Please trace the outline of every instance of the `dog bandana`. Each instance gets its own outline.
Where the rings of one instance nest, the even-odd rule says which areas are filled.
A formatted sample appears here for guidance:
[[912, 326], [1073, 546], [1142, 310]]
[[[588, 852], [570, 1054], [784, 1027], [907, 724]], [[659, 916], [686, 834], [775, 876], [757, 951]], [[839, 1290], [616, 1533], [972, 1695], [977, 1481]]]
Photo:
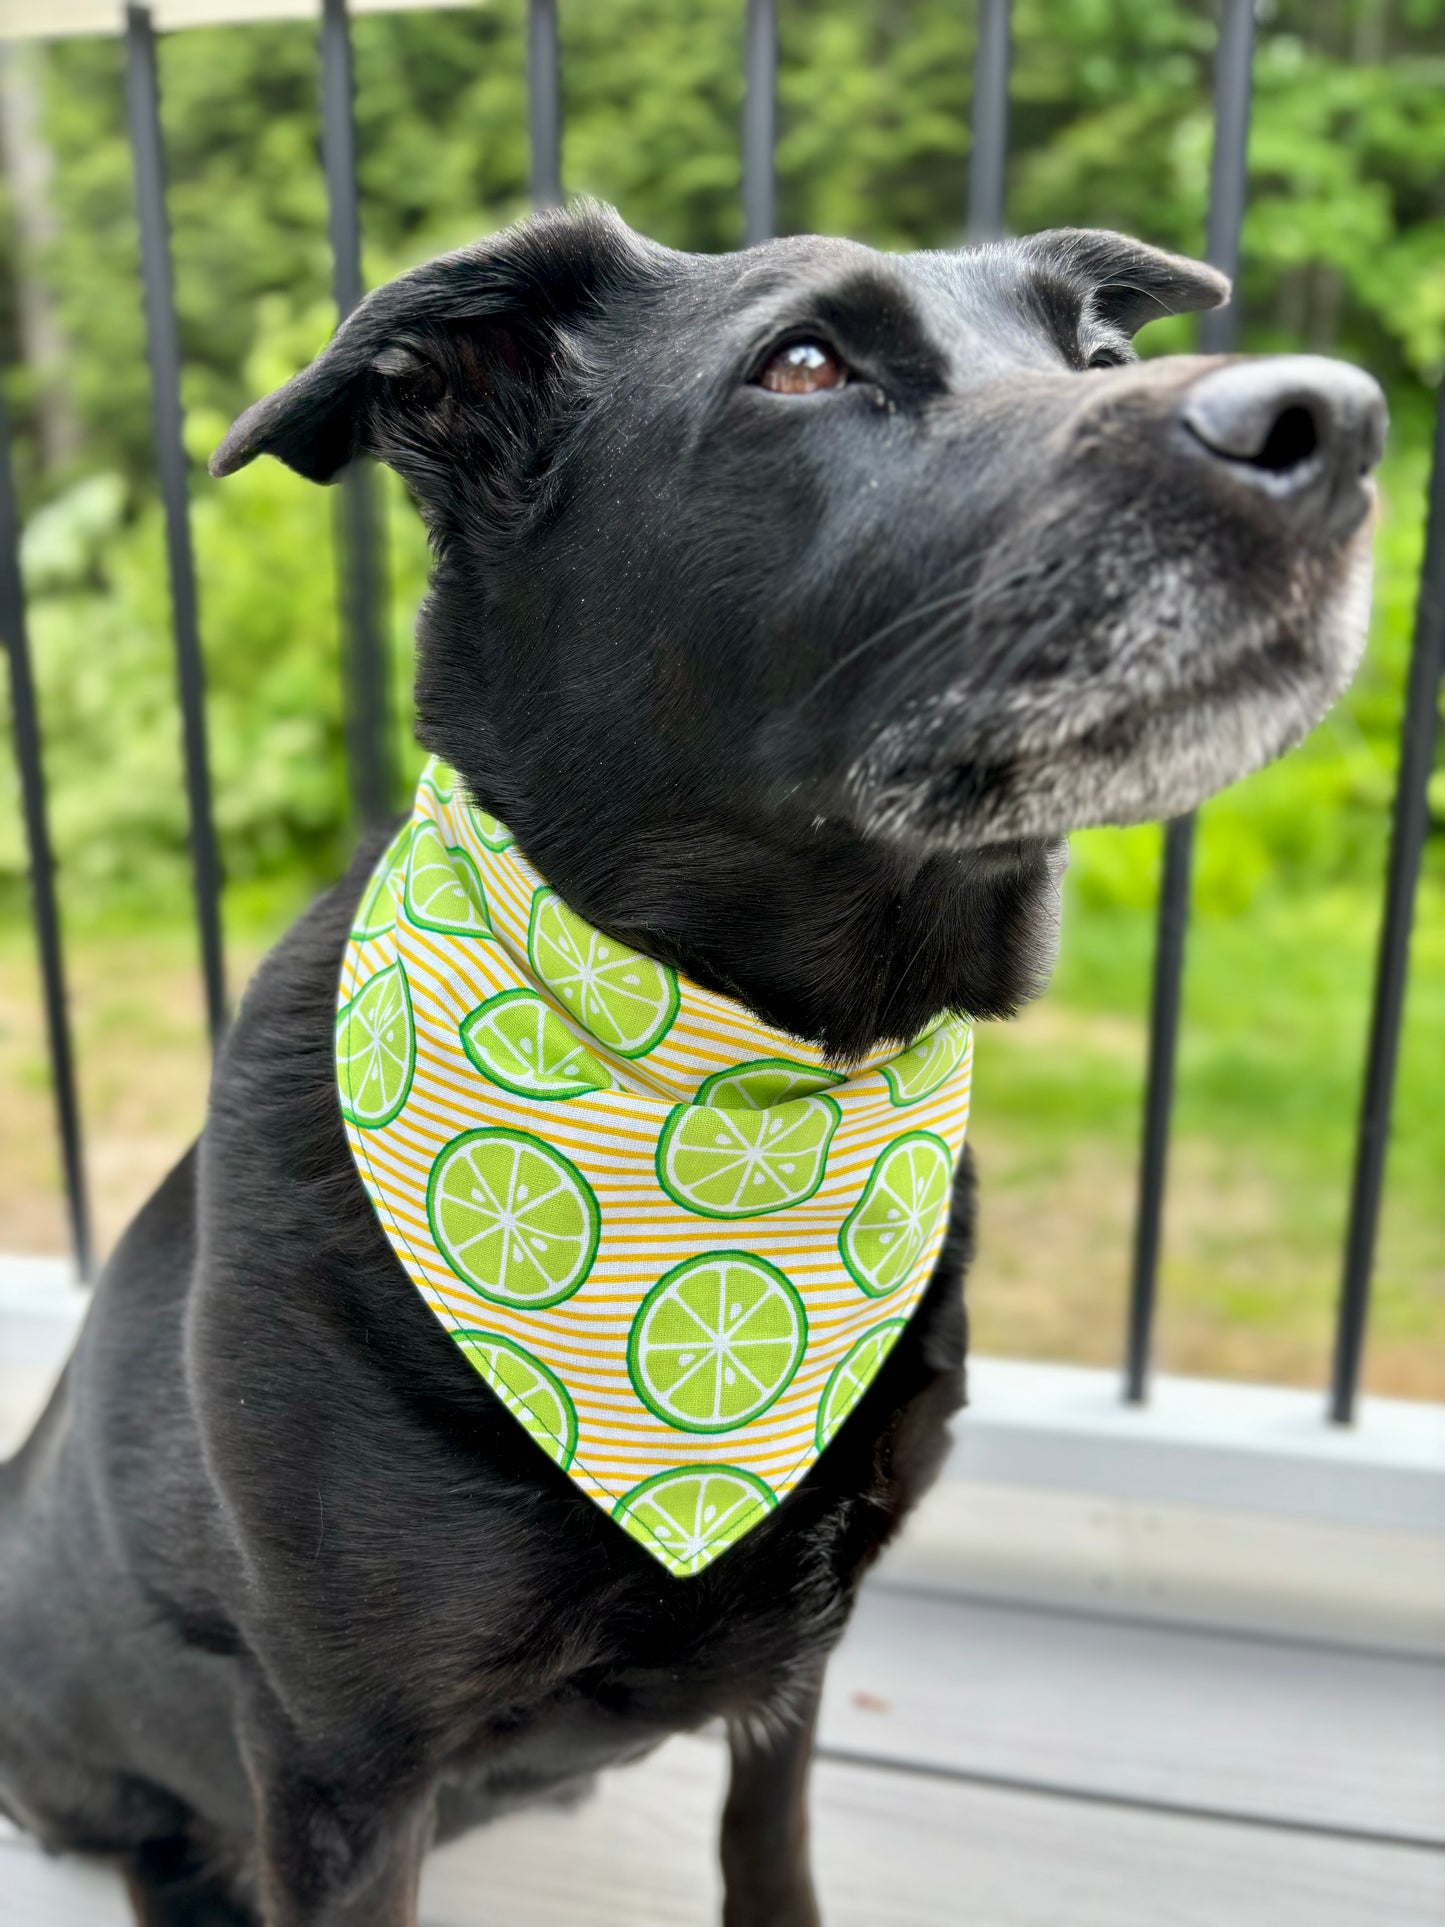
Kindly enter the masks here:
[[695, 1575], [760, 1522], [803, 1477], [868, 1388], [924, 1291], [945, 1234], [952, 1180], [966, 1130], [972, 1052], [968, 1023], [949, 1018], [904, 1050], [879, 1049], [843, 1076], [808, 1046], [586, 924], [531, 867], [500, 823], [470, 805], [453, 774], [433, 760], [419, 782], [413, 814], [383, 855], [359, 904], [343, 963], [335, 1037], [340, 1102], [357, 1167], [399, 1261], [458, 1347], [541, 1449], [675, 1576]]

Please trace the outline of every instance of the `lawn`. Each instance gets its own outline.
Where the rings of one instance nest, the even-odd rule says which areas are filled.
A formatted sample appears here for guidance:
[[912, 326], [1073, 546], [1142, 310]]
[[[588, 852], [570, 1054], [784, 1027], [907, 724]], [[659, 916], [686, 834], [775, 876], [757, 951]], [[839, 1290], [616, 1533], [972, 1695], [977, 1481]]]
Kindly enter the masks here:
[[[1356, 885], [1293, 894], [1264, 893], [1233, 914], [1203, 914], [1192, 929], [1160, 1302], [1159, 1361], [1169, 1369], [1319, 1386], [1327, 1370], [1377, 922], [1378, 902]], [[973, 1138], [983, 1177], [982, 1252], [970, 1288], [978, 1350], [1109, 1364], [1120, 1357], [1136, 1172], [1152, 915], [1147, 905], [1094, 907], [1072, 889], [1060, 966], [1052, 991], [1015, 1023], [984, 1026], [979, 1037]], [[81, 919], [69, 944], [88, 1151], [100, 1245], [109, 1247], [138, 1203], [194, 1133], [203, 1114], [206, 1068], [194, 936], [186, 926], [88, 928]], [[1433, 882], [1422, 897], [1365, 1377], [1373, 1391], [1445, 1398], [1445, 1110], [1437, 1092], [1445, 1053], [1445, 891]], [[65, 1243], [33, 955], [22, 927], [0, 933], [0, 1245], [12, 1250], [59, 1251]], [[249, 975], [279, 920], [276, 912], [230, 936], [232, 986]]]
[[[1191, 932], [1160, 1297], [1158, 1359], [1172, 1369], [1318, 1386], [1327, 1376], [1366, 1033], [1378, 904], [1356, 888], [1266, 901], [1233, 918], [1199, 920]], [[1137, 1166], [1152, 916], [1119, 909], [1078, 914], [1070, 920], [1052, 992], [1015, 1024], [986, 1027], [979, 1038], [975, 1138], [984, 1184], [983, 1250], [973, 1292], [976, 1344], [988, 1351], [1111, 1362], [1119, 1356]], [[1445, 1111], [1438, 1092], [1445, 1059], [1445, 898], [1434, 888], [1421, 901], [1377, 1269], [1366, 1377], [1371, 1389], [1409, 1396], [1445, 1397]]]

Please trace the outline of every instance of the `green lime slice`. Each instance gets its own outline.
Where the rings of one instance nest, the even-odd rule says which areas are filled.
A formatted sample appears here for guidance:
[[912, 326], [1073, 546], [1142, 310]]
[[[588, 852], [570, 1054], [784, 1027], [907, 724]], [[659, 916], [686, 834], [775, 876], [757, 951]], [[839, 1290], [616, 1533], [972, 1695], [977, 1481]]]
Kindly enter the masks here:
[[459, 1348], [505, 1406], [547, 1455], [565, 1471], [575, 1455], [578, 1435], [577, 1413], [569, 1395], [555, 1375], [527, 1350], [500, 1334], [478, 1331], [461, 1331], [452, 1333]]
[[844, 1075], [801, 1064], [782, 1058], [764, 1058], [709, 1075], [699, 1086], [696, 1101], [700, 1104], [726, 1109], [761, 1110], [820, 1093], [845, 1080]]
[[433, 755], [424, 766], [420, 781], [427, 786], [442, 804], [449, 802], [455, 789], [455, 773], [439, 758]]
[[948, 1019], [890, 1063], [881, 1067], [882, 1074], [888, 1084], [892, 1103], [898, 1107], [911, 1105], [936, 1090], [952, 1076], [966, 1054], [970, 1033], [969, 1025], [964, 1020]]
[[877, 1158], [860, 1198], [840, 1230], [839, 1247], [844, 1263], [856, 1282], [871, 1296], [884, 1296], [906, 1282], [947, 1207], [953, 1176], [953, 1159], [947, 1145], [933, 1133], [916, 1131], [894, 1140]]
[[823, 1178], [828, 1150], [842, 1114], [831, 1098], [813, 1096], [755, 1111], [696, 1105], [677, 1106], [669, 1115], [659, 1141], [656, 1164], [660, 1184], [674, 1201], [698, 1215], [725, 1219], [760, 1216], [785, 1209], [813, 1195]]
[[393, 927], [404, 887], [406, 858], [412, 833], [412, 825], [407, 823], [389, 845], [378, 862], [359, 904], [352, 926], [352, 937], [360, 941], [380, 936]]
[[469, 810], [469, 818], [480, 841], [491, 851], [500, 852], [511, 846], [514, 840], [510, 832], [497, 817], [472, 805]]
[[815, 1439], [820, 1453], [825, 1449], [869, 1387], [886, 1357], [906, 1327], [906, 1320], [892, 1319], [870, 1328], [849, 1350], [830, 1375], [820, 1401]]
[[469, 1130], [452, 1139], [435, 1158], [428, 1183], [427, 1214], [438, 1248], [457, 1275], [482, 1296], [516, 1307], [537, 1308], [553, 1305], [575, 1293], [587, 1276], [595, 1257], [600, 1234], [600, 1214], [594, 1193], [573, 1164], [549, 1145], [525, 1132], [493, 1127]]
[[529, 929], [529, 954], [533, 968], [574, 1017], [604, 1044], [626, 1057], [640, 1057], [655, 1047], [672, 1025], [681, 1001], [676, 973], [591, 927], [571, 911], [549, 887], [534, 896]]
[[642, 1482], [620, 1500], [611, 1516], [633, 1537], [661, 1559], [675, 1576], [689, 1577], [711, 1563], [777, 1506], [777, 1497], [761, 1479], [740, 1468], [718, 1466], [704, 1470], [681, 1468], [661, 1472]]
[[[514, 839], [498, 818], [474, 806], [468, 805], [468, 815], [479, 838], [486, 847], [494, 851], [501, 851], [510, 846]], [[433, 756], [424, 769], [420, 780], [431, 790], [439, 802], [445, 804], [451, 801], [457, 786], [456, 773]]]
[[730, 1431], [764, 1413], [786, 1389], [802, 1360], [807, 1340], [807, 1317], [800, 1297], [786, 1276], [766, 1260], [743, 1252], [716, 1252], [687, 1261], [665, 1274], [644, 1299], [629, 1333], [628, 1369], [635, 1391], [654, 1414], [679, 1430], [709, 1434]]
[[492, 933], [482, 883], [472, 859], [462, 848], [445, 846], [438, 831], [428, 819], [416, 824], [408, 857], [404, 894], [406, 913], [415, 925], [444, 934], [486, 936]]
[[574, 1038], [561, 1019], [536, 992], [520, 989], [500, 993], [473, 1010], [460, 1025], [460, 1040], [469, 1059], [486, 1078], [517, 1095], [542, 1099], [565, 1099], [612, 1088], [613, 1079], [599, 1060]]
[[416, 1064], [415, 1028], [407, 981], [399, 961], [374, 974], [338, 1012], [334, 1032], [341, 1110], [346, 1119], [361, 1127], [376, 1129], [389, 1123], [399, 1114], [410, 1092]]

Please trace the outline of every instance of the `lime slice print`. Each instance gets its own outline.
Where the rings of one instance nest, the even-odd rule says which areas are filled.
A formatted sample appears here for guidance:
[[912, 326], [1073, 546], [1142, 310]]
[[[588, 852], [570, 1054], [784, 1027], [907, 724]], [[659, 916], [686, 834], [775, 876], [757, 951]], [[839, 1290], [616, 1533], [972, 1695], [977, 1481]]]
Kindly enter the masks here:
[[427, 786], [440, 803], [445, 804], [451, 800], [455, 786], [455, 773], [437, 757], [432, 755], [422, 771], [421, 782]]
[[463, 1132], [444, 1147], [433, 1164], [427, 1191], [428, 1218], [439, 1250], [458, 1276], [484, 1297], [515, 1307], [539, 1308], [557, 1304], [577, 1291], [593, 1264], [600, 1234], [600, 1213], [591, 1188], [567, 1158], [529, 1133], [492, 1127]]
[[709, 1434], [731, 1431], [762, 1414], [781, 1396], [796, 1372], [807, 1344], [807, 1321], [801, 1298], [784, 1274], [765, 1260], [744, 1252], [717, 1252], [687, 1261], [668, 1272], [648, 1294], [634, 1320], [628, 1342], [628, 1374], [640, 1398], [657, 1417], [682, 1431]]
[[699, 1085], [696, 1101], [700, 1104], [727, 1109], [764, 1109], [820, 1093], [845, 1080], [842, 1075], [780, 1058], [764, 1058], [712, 1074]]
[[575, 1456], [578, 1434], [578, 1420], [573, 1402], [557, 1377], [527, 1350], [500, 1334], [478, 1331], [460, 1331], [452, 1334], [459, 1348], [516, 1419], [554, 1463], [566, 1470]]
[[393, 927], [404, 887], [406, 858], [413, 828], [408, 822], [389, 844], [379, 861], [362, 897], [353, 922], [352, 935], [359, 942], [382, 935]]
[[511, 846], [514, 840], [509, 830], [494, 816], [472, 805], [469, 811], [469, 817], [473, 828], [479, 839], [490, 851], [499, 852]]
[[681, 1468], [661, 1472], [642, 1482], [622, 1498], [611, 1516], [635, 1539], [661, 1558], [675, 1577], [691, 1577], [734, 1544], [778, 1505], [776, 1496], [760, 1478], [737, 1467], [716, 1467], [704, 1470]]
[[408, 858], [405, 885], [405, 906], [408, 917], [420, 927], [444, 934], [488, 936], [492, 932], [481, 881], [471, 858], [459, 847], [447, 848], [433, 823], [425, 819], [415, 825]]
[[596, 930], [570, 910], [552, 889], [542, 889], [534, 896], [529, 931], [529, 954], [533, 968], [564, 1005], [599, 1041], [626, 1057], [639, 1057], [656, 1047], [675, 1020], [680, 1001], [677, 974]]
[[460, 1041], [470, 1061], [488, 1079], [514, 1094], [543, 1099], [565, 1099], [612, 1088], [613, 1080], [599, 1060], [574, 1038], [558, 1015], [534, 992], [520, 989], [500, 993], [473, 1010], [460, 1024]]
[[888, 1084], [892, 1103], [898, 1107], [908, 1106], [937, 1090], [956, 1070], [967, 1053], [971, 1028], [962, 1020], [946, 1020], [927, 1035], [920, 1039], [891, 1063], [881, 1067], [883, 1076]]
[[374, 974], [336, 1014], [335, 1042], [341, 1110], [345, 1118], [361, 1127], [377, 1129], [391, 1122], [402, 1109], [410, 1092], [416, 1065], [415, 1027], [407, 982], [399, 961]]
[[816, 1430], [816, 1440], [819, 1453], [825, 1449], [873, 1381], [882, 1363], [905, 1328], [906, 1320], [893, 1319], [874, 1326], [853, 1345], [829, 1376], [819, 1407]]
[[823, 1178], [828, 1150], [841, 1115], [833, 1099], [807, 1097], [761, 1110], [726, 1109], [700, 1105], [677, 1106], [671, 1113], [660, 1137], [656, 1160], [659, 1182], [672, 1200], [698, 1215], [725, 1219], [760, 1216], [785, 1209], [813, 1195]]
[[860, 1198], [843, 1225], [838, 1244], [847, 1269], [861, 1288], [871, 1296], [884, 1296], [906, 1282], [947, 1207], [953, 1173], [953, 1158], [946, 1144], [932, 1133], [917, 1131], [894, 1140], [878, 1157]]

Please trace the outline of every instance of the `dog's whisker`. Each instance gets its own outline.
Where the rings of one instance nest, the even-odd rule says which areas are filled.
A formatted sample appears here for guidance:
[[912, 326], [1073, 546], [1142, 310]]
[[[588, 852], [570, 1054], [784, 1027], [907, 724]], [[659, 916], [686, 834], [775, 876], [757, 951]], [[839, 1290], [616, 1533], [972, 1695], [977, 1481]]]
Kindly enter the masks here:
[[[922, 666], [929, 651], [946, 638], [951, 645], [966, 643], [979, 614], [986, 611], [1028, 579], [1029, 570], [1021, 569], [1013, 574], [974, 588], [967, 601], [950, 611], [921, 636], [913, 638], [890, 664], [890, 671], [897, 678], [900, 697], [906, 703], [915, 693], [906, 679]], [[994, 672], [987, 663], [979, 680], [981, 687], [985, 686]]]
[[[966, 598], [970, 591], [962, 589], [914, 605], [866, 637], [831, 664], [793, 705], [794, 710], [801, 709], [818, 697], [826, 686], [863, 656], [875, 650], [891, 635], [917, 621]], [[960, 573], [970, 563], [961, 562], [944, 574]]]

